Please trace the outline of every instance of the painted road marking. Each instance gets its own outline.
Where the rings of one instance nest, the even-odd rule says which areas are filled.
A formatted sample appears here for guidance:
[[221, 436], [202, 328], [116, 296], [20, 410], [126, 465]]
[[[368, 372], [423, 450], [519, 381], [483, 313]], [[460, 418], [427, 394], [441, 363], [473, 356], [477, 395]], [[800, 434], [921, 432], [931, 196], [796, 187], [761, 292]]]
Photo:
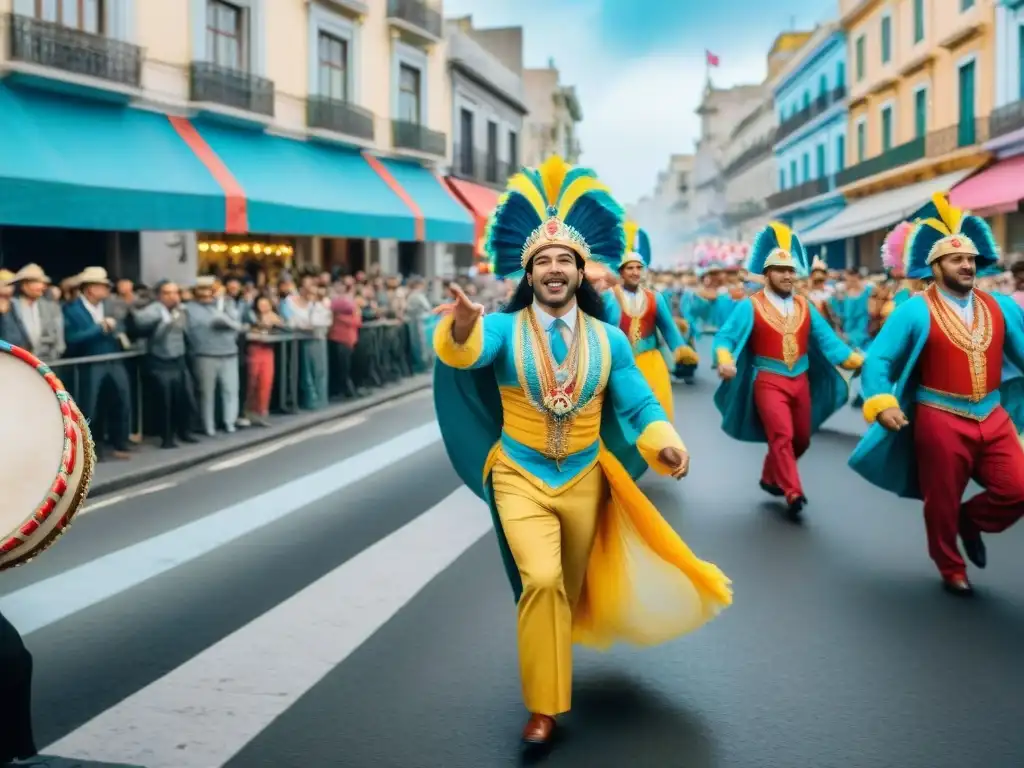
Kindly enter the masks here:
[[25, 635], [41, 629], [181, 565], [207, 554], [254, 531], [279, 520], [339, 490], [362, 480], [438, 442], [441, 434], [435, 421], [431, 422], [377, 445], [370, 449], [166, 533], [138, 543], [9, 594], [0, 599], [0, 611]]
[[117, 764], [144, 765], [148, 768], [211, 768], [224, 765], [301, 697], [372, 636], [429, 583], [490, 530], [491, 524], [480, 500], [463, 486], [436, 506], [295, 595], [147, 687], [109, 709], [42, 752], [58, 756]]
[[88, 501], [85, 507], [79, 511], [78, 515], [80, 516], [104, 507], [113, 505], [121, 502], [173, 488], [177, 486], [177, 482], [166, 482], [153, 485], [147, 486], [133, 492], [101, 497], [95, 501]]
[[216, 472], [237, 467], [272, 454], [290, 446], [296, 445], [317, 437], [333, 434], [349, 429], [364, 423], [367, 419], [367, 415], [360, 415], [329, 423], [323, 426], [307, 430], [239, 454], [235, 454], [224, 460], [213, 464], [207, 467], [207, 471]]

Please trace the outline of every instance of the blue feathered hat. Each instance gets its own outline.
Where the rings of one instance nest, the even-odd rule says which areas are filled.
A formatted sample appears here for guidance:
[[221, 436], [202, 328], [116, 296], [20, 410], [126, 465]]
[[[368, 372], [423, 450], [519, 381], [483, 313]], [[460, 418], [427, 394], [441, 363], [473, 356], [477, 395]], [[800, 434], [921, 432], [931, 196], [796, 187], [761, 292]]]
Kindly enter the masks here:
[[799, 238], [788, 226], [779, 222], [771, 222], [754, 239], [747, 266], [747, 271], [762, 275], [770, 267], [793, 267], [802, 278], [808, 276], [810, 269], [807, 252]]
[[509, 180], [507, 187], [489, 221], [485, 237], [485, 247], [495, 276], [519, 279], [535, 253], [548, 246], [557, 245], [570, 249], [585, 260], [594, 259], [613, 270], [617, 269], [625, 249], [624, 210], [590, 169], [569, 166], [561, 157], [552, 156], [537, 168], [525, 168]]
[[620, 269], [631, 263], [640, 263], [645, 269], [650, 266], [652, 256], [650, 240], [645, 230], [633, 221], [626, 221], [624, 225], [625, 239], [625, 249], [618, 267]]
[[951, 206], [945, 193], [938, 193], [932, 196], [932, 201], [918, 212], [919, 219], [908, 237], [904, 251], [906, 278], [923, 279], [932, 277], [931, 265], [944, 256], [959, 253], [974, 255], [979, 273], [997, 264], [1000, 258], [999, 249], [989, 226], [983, 219]]

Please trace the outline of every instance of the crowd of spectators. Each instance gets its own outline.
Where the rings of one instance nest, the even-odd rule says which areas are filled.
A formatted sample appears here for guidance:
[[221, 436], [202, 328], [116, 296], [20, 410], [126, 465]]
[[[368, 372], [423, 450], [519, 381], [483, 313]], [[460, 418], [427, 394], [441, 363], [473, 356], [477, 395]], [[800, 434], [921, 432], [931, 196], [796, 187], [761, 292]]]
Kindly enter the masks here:
[[[279, 275], [275, 281], [231, 274], [199, 276], [190, 286], [164, 281], [145, 287], [128, 280], [111, 280], [105, 269], [93, 266], [56, 284], [38, 265], [28, 264], [14, 273], [0, 269], [0, 339], [31, 351], [59, 375], [90, 422], [101, 459], [129, 460], [144, 436], [153, 436], [167, 450], [224, 432], [269, 425], [271, 413], [323, 409], [331, 403], [364, 397], [373, 389], [405, 376], [426, 372], [432, 363], [428, 339], [435, 306], [445, 298], [445, 281], [381, 275], [375, 272], [346, 275], [327, 272]], [[505, 298], [505, 288], [483, 280], [464, 280], [466, 289], [492, 308]]]

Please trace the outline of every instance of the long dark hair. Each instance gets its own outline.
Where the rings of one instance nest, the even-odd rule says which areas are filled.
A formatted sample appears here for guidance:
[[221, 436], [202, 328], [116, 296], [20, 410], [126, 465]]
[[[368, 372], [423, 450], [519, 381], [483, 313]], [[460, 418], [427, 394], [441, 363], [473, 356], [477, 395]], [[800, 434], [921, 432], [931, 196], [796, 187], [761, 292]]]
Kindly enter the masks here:
[[[579, 309], [585, 313], [600, 320], [604, 321], [604, 304], [600, 295], [591, 283], [584, 276], [576, 290], [575, 296]], [[527, 275], [524, 275], [510, 301], [502, 307], [501, 312], [511, 314], [530, 306], [534, 300], [534, 289], [527, 279]], [[581, 271], [584, 267], [583, 261], [577, 254], [576, 259], [577, 268]], [[525, 269], [527, 274], [532, 273], [532, 258]]]

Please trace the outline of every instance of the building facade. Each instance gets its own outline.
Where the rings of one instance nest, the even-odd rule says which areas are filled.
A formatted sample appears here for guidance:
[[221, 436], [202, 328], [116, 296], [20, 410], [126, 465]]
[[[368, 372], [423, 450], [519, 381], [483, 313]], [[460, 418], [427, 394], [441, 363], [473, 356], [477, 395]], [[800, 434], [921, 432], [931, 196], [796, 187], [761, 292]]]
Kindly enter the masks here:
[[725, 163], [722, 173], [725, 183], [725, 196], [726, 208], [723, 219], [724, 230], [727, 237], [741, 241], [750, 241], [768, 222], [769, 207], [767, 201], [776, 189], [775, 166], [772, 153], [777, 121], [771, 94], [767, 86], [763, 90], [761, 102], [737, 124], [730, 135], [724, 157]]
[[[441, 7], [421, 0], [117, 0], [90, 2], [0, 0], [9, 27], [0, 56], [0, 141], [26, 147], [24, 156], [0, 161], [0, 186], [17, 181], [41, 192], [38, 200], [22, 198], [20, 207], [0, 205], [0, 225], [122, 232], [106, 261], [117, 272], [149, 281], [212, 269], [255, 258], [258, 241], [281, 241], [295, 254], [289, 265], [360, 268], [376, 263], [386, 271], [444, 272], [452, 243], [472, 241], [472, 220], [435, 174], [448, 163], [452, 122], [451, 91]], [[61, 169], [39, 160], [48, 153], [86, 158]], [[45, 205], [44, 191], [83, 201], [72, 207]], [[70, 91], [80, 98], [72, 102], [59, 96]], [[73, 136], [60, 125], [77, 125]]]
[[687, 235], [694, 227], [692, 212], [694, 156], [689, 154], [672, 154], [666, 168], [659, 172], [653, 192], [633, 205], [627, 206], [627, 215], [641, 225], [647, 232], [651, 241], [653, 265], [657, 268], [670, 268], [682, 263], [687, 263], [691, 249], [687, 248]]
[[552, 59], [547, 68], [526, 69], [523, 74], [528, 112], [523, 140], [523, 165], [535, 167], [552, 154], [560, 155], [572, 164], [578, 163], [582, 152], [578, 134], [578, 125], [583, 121], [583, 113], [574, 87], [560, 83], [560, 74]]
[[[774, 145], [776, 191], [767, 199], [773, 217], [784, 221], [804, 236], [837, 214], [844, 205], [844, 199], [836, 190], [836, 175], [845, 168], [847, 136], [847, 48], [844, 34], [836, 23], [819, 26], [801, 50], [779, 74], [773, 84], [773, 92], [779, 124]], [[836, 268], [844, 267], [846, 259], [843, 243], [829, 247], [828, 243], [815, 251]]]
[[451, 77], [453, 150], [452, 167], [449, 183], [453, 191], [474, 213], [477, 227], [476, 244], [456, 247], [455, 266], [457, 271], [483, 268], [482, 240], [487, 220], [497, 204], [499, 190], [503, 189], [509, 176], [519, 170], [524, 121], [527, 111], [522, 72], [522, 28], [475, 29], [470, 16], [446, 21], [446, 34]]
[[880, 246], [889, 227], [920, 209], [933, 192], [949, 190], [988, 160], [984, 145], [989, 137], [989, 117], [995, 97], [995, 0], [957, 0], [943, 3], [923, 0], [840, 0], [840, 22], [847, 39], [849, 75], [847, 163], [836, 180], [849, 205], [844, 210], [805, 238], [810, 245], [846, 240], [848, 263], [875, 268], [880, 266]]

